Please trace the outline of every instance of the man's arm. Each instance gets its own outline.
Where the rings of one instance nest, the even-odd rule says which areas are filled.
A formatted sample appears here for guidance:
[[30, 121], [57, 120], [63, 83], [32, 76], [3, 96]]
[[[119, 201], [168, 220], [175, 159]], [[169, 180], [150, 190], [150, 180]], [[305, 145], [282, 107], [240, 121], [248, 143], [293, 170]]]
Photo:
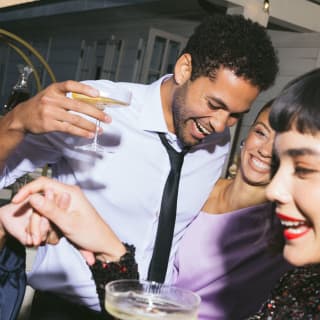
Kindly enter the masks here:
[[94, 97], [98, 96], [99, 92], [96, 89], [84, 84], [72, 80], [59, 83], [55, 83], [49, 86], [30, 99], [17, 105], [12, 111], [8, 113], [0, 119], [0, 170], [2, 169], [5, 162], [10, 154], [22, 140], [27, 132], [37, 134], [58, 131], [89, 138], [93, 137], [97, 126], [92, 122], [73, 112], [84, 114], [104, 122], [110, 122], [110, 118], [106, 116], [104, 112], [87, 103], [66, 97], [66, 92], [74, 92]]

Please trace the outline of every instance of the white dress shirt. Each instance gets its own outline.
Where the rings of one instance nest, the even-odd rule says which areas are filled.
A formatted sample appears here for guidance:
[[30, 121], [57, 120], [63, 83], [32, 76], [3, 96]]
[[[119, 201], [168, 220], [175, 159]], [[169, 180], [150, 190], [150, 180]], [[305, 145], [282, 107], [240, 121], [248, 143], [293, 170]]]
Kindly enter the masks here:
[[[44, 135], [28, 135], [8, 160], [1, 177], [0, 187], [11, 184], [20, 176], [48, 163], [52, 164], [53, 176], [65, 183], [79, 185], [100, 214], [106, 220], [123, 242], [127, 242], [136, 246], [136, 257], [139, 267], [140, 278], [146, 278], [153, 250], [163, 189], [170, 169], [169, 159], [165, 148], [160, 141], [157, 132], [165, 132], [170, 143], [179, 151], [176, 135], [168, 132], [162, 110], [160, 92], [161, 79], [149, 85], [126, 83], [117, 83], [116, 86], [124, 86], [132, 90], [132, 100], [129, 107], [119, 108], [107, 108], [106, 112], [112, 116], [112, 124], [103, 124], [103, 134], [99, 136], [99, 142], [104, 145], [106, 153], [101, 157], [75, 150], [74, 145], [89, 143], [88, 140], [56, 132]], [[170, 283], [172, 275], [173, 259], [179, 240], [188, 224], [195, 218], [220, 174], [229, 146], [229, 129], [222, 134], [216, 134], [206, 137], [203, 142], [195, 147], [185, 156], [181, 176], [177, 207], [176, 223], [166, 282]], [[95, 310], [100, 309], [95, 287], [90, 271], [81, 255], [67, 240], [63, 239], [57, 246], [48, 245], [39, 248], [32, 271], [28, 275], [29, 284], [36, 289], [58, 293], [75, 302], [84, 304]], [[98, 83], [107, 87], [110, 82], [106, 80], [86, 81], [87, 84], [94, 86]]]

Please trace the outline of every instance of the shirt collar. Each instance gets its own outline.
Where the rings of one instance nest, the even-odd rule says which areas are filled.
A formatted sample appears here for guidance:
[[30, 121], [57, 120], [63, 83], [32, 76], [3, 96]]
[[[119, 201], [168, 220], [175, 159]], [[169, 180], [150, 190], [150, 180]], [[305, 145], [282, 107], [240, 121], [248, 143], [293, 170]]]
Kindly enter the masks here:
[[143, 103], [144, 107], [141, 111], [141, 115], [139, 120], [140, 126], [143, 130], [155, 132], [163, 132], [167, 133], [168, 131], [167, 125], [165, 121], [161, 102], [161, 98], [160, 89], [162, 82], [171, 77], [171, 74], [167, 74], [151, 84], [146, 88], [147, 92], [147, 102]]

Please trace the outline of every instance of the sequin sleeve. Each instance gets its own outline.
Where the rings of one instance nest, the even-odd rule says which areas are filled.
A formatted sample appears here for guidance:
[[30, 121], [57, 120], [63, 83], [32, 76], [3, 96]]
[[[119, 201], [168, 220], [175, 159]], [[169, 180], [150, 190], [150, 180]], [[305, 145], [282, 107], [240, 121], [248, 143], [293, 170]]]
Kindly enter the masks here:
[[310, 265], [308, 266], [296, 268], [286, 273], [280, 280], [272, 292], [270, 298], [263, 305], [260, 311], [255, 315], [249, 318], [248, 320], [258, 320], [262, 319], [271, 320], [282, 320], [287, 319], [294, 320], [311, 319], [313, 320], [320, 319], [320, 265]]
[[138, 266], [135, 260], [135, 246], [124, 243], [124, 245], [126, 248], [126, 253], [116, 262], [112, 262], [96, 260], [95, 264], [90, 267], [91, 272], [96, 285], [98, 295], [101, 308], [104, 313], [105, 285], [109, 282], [114, 280], [125, 279], [139, 279]]

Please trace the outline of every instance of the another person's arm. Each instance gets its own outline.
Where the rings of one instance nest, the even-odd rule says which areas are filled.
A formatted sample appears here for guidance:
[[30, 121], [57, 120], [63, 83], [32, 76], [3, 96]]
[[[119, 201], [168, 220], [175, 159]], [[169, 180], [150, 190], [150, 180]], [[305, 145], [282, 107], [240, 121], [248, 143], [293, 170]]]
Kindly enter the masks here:
[[[54, 180], [48, 178], [42, 177], [24, 186], [16, 195], [13, 199], [13, 202], [18, 203], [27, 199], [34, 210], [54, 223], [65, 237], [69, 239], [80, 251], [90, 266], [96, 284], [101, 306], [104, 311], [105, 284], [112, 280], [123, 279], [136, 279], [139, 277], [138, 270], [134, 255], [136, 249], [132, 246], [127, 244], [123, 244], [106, 222], [101, 217], [87, 199], [79, 188], [75, 186], [66, 185]], [[32, 234], [37, 234], [39, 227], [39, 223], [37, 215], [33, 215], [30, 229]]]
[[[119, 259], [126, 251], [120, 240], [97, 212], [87, 199], [79, 187], [64, 184], [50, 178], [42, 177], [22, 187], [12, 200], [13, 204], [18, 204], [28, 200], [30, 204], [35, 210], [55, 224], [60, 230], [62, 234], [78, 247], [84, 249], [100, 254], [104, 254], [103, 259], [114, 261]], [[37, 231], [37, 221], [32, 226], [33, 230]]]
[[0, 170], [9, 155], [22, 140], [25, 134], [29, 132], [36, 134], [58, 131], [89, 138], [93, 137], [96, 127], [94, 123], [76, 114], [68, 111], [73, 111], [81, 113], [105, 122], [111, 120], [102, 111], [89, 104], [66, 97], [66, 92], [75, 92], [95, 97], [100, 93], [97, 90], [85, 84], [70, 80], [65, 82], [55, 83], [43, 90], [33, 97], [19, 104], [10, 112], [0, 118]]

